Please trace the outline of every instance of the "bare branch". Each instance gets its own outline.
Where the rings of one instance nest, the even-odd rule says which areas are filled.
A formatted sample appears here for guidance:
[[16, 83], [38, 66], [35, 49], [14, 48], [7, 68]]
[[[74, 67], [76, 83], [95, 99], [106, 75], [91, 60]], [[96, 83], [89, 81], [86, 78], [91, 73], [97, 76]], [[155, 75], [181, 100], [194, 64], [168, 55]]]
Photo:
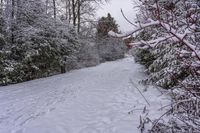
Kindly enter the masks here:
[[122, 9], [121, 8], [121, 12], [123, 16], [127, 22], [135, 27], [137, 27], [137, 25], [131, 22], [125, 15]]
[[145, 97], [140, 90], [131, 79], [130, 82], [139, 92], [146, 102], [150, 107], [150, 104], [146, 98]]

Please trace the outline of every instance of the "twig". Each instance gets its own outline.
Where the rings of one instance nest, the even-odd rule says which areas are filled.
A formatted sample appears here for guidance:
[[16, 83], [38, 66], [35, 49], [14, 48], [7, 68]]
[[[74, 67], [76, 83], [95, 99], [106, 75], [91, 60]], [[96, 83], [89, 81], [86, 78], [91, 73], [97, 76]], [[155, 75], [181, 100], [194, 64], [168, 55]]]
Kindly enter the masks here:
[[126, 21], [135, 27], [137, 27], [137, 25], [131, 22], [125, 15], [122, 9], [121, 8], [121, 12]]
[[172, 110], [171, 108], [170, 110], [169, 110], [159, 117], [159, 119], [157, 119], [157, 120], [152, 127], [151, 131], [152, 129], [153, 131], [153, 129], [158, 123], [160, 119]]
[[150, 106], [150, 104], [146, 98], [145, 97], [140, 90], [131, 79], [130, 82], [136, 89], [137, 89], [144, 99], [149, 106]]

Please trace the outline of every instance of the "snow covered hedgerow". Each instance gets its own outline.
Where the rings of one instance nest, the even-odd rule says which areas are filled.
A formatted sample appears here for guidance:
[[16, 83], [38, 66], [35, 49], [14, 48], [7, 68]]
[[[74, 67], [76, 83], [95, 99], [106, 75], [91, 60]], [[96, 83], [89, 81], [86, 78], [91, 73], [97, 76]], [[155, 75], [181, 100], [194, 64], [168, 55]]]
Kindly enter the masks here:
[[[150, 0], [148, 1], [142, 1], [142, 9], [144, 9], [143, 14], [141, 14], [142, 19], [138, 20], [139, 24], [133, 25], [137, 27], [129, 32], [122, 34], [112, 32], [109, 32], [110, 35], [116, 37], [126, 37], [135, 33], [145, 30], [149, 33], [150, 37], [145, 36], [141, 38], [135, 42], [131, 43], [130, 45], [136, 46], [141, 49], [146, 49], [150, 48], [154, 49], [152, 52], [156, 59], [149, 67], [149, 71], [153, 73], [151, 79], [159, 85], [168, 87], [172, 87], [177, 84], [173, 83], [171, 86], [169, 81], [178, 82], [173, 80], [178, 79], [177, 76], [183, 79], [187, 77], [187, 72], [190, 72], [191, 66], [193, 64], [197, 64], [200, 60], [200, 54], [199, 56], [200, 50], [199, 43], [197, 39], [199, 35], [196, 29], [199, 29], [199, 15], [198, 11], [199, 7], [197, 1], [193, 1], [188, 0], [180, 1], [181, 0], [175, 1], [171, 0], [170, 2], [163, 0]], [[175, 78], [173, 78], [169, 73], [177, 74]], [[198, 70], [198, 64], [195, 69], [193, 65], [193, 70]], [[167, 83], [161, 83], [165, 81]], [[155, 80], [159, 80], [158, 82]]]
[[[150, 74], [149, 78], [146, 81], [146, 82], [155, 83], [155, 84], [164, 88], [170, 88], [178, 84], [178, 80], [182, 80], [189, 75], [188, 71], [189, 69], [185, 66], [184, 65], [178, 57], [176, 51], [177, 47], [176, 44], [171, 45], [166, 45], [166, 43], [163, 43], [164, 47], [162, 45], [159, 45], [160, 48], [156, 50], [153, 50], [152, 52], [155, 58], [155, 59], [152, 64], [148, 67], [148, 71]], [[173, 76], [172, 78], [171, 72], [173, 72]]]
[[138, 62], [143, 65], [147, 68], [152, 64], [155, 59], [154, 60], [154, 55], [152, 54], [150, 50], [144, 49], [134, 49], [132, 53], [134, 55], [136, 63], [137, 62]]
[[[65, 34], [66, 38], [57, 38], [42, 36], [42, 31], [38, 32], [40, 33], [35, 33], [30, 37], [26, 38], [26, 36], [24, 36], [25, 40], [23, 43], [22, 41], [14, 46], [12, 49], [12, 56], [22, 64], [22, 66], [21, 67], [17, 67], [18, 71], [25, 71], [23, 72], [27, 74], [25, 75], [21, 75], [21, 73], [17, 74], [18, 77], [22, 76], [23, 81], [29, 80], [33, 79], [50, 75], [56, 73], [60, 73], [62, 67], [65, 67], [62, 69], [65, 69], [70, 58], [72, 58], [76, 52], [78, 48], [78, 41], [74, 38], [70, 38], [70, 36], [66, 35]], [[71, 34], [73, 33], [69, 33], [67, 34]]]
[[[156, 133], [158, 132], [163, 133], [174, 133], [172, 132], [181, 133], [196, 133], [200, 132], [200, 128], [199, 127], [200, 123], [199, 119], [200, 119], [199, 113], [200, 115], [199, 105], [200, 107], [200, 96], [198, 92], [199, 91], [197, 91], [187, 87], [183, 85], [178, 88], [177, 87], [172, 91], [172, 95], [174, 100], [171, 106], [170, 112], [168, 114], [170, 118], [169, 121], [164, 123], [161, 121], [155, 124], [151, 131], [151, 132]], [[199, 79], [200, 77], [199, 77], [195, 79], [194, 78], [192, 79], [198, 81], [197, 85], [196, 83], [195, 85], [196, 87], [194, 88], [199, 89], [200, 88], [199, 81]], [[182, 88], [183, 86], [185, 89]], [[194, 87], [194, 86], [192, 87], [193, 89]]]
[[170, 114], [170, 118], [169, 123], [163, 123], [156, 120], [154, 125], [152, 128], [152, 132], [199, 132], [200, 127], [199, 120], [199, 112], [200, 108], [199, 104], [200, 80], [200, 45], [199, 40], [200, 36], [199, 34], [200, 24], [199, 1], [195, 0], [141, 0], [141, 9], [143, 10], [138, 18], [139, 19], [137, 24], [134, 24], [135, 27], [132, 31], [122, 34], [112, 32], [108, 32], [111, 36], [123, 38], [131, 35], [141, 33], [141, 31], [145, 31], [149, 32], [150, 37], [144, 37], [134, 41], [130, 45], [136, 46], [138, 48], [143, 51], [148, 50], [155, 58], [148, 68], [148, 72], [150, 73], [150, 77], [146, 81], [169, 89], [176, 90], [172, 92], [173, 100], [172, 106], [170, 111], [165, 114]]
[[[131, 52], [131, 54], [133, 54], [135, 58], [136, 61], [144, 65], [145, 65], [146, 68], [148, 68], [153, 62], [156, 58], [157, 57], [156, 54], [154, 54], [152, 49], [139, 47], [134, 47], [130, 50]], [[147, 28], [137, 34], [136, 37], [133, 39], [136, 41], [144, 40], [146, 41], [150, 39], [151, 39], [151, 35], [153, 31], [152, 29], [154, 28]]]

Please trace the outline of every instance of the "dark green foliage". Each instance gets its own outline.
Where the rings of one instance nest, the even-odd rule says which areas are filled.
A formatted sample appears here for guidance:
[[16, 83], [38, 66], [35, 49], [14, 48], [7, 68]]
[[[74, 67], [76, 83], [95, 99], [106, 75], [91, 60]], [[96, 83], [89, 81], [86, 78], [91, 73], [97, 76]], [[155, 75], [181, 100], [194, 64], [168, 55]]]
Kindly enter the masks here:
[[3, 34], [0, 33], [0, 50], [1, 50], [5, 47], [6, 43], [5, 39]]
[[14, 70], [7, 72], [4, 71], [4, 77], [8, 80], [4, 81], [6, 84], [10, 83], [14, 83], [31, 80], [34, 79], [51, 75], [55, 73], [59, 73], [61, 72], [61, 68], [64, 67], [64, 71], [63, 69], [62, 72], [65, 71], [65, 68], [67, 64], [67, 60], [72, 57], [75, 52], [74, 50], [78, 48], [78, 43], [76, 39], [65, 39], [40, 37], [36, 36], [38, 37], [33, 37], [29, 39], [25, 39], [27, 40], [21, 44], [16, 44], [13, 48], [12, 46], [11, 54], [10, 56], [12, 60], [18, 62], [12, 66], [8, 66], [6, 67], [10, 67]]
[[[6, 85], [12, 83], [16, 83], [20, 82], [48, 76], [62, 72], [62, 73], [66, 72], [68, 65], [70, 65], [69, 61], [70, 62], [78, 51], [79, 47], [78, 37], [74, 29], [65, 23], [58, 20], [53, 19], [52, 17], [45, 13], [44, 6], [41, 1], [32, 1], [26, 0], [20, 4], [18, 11], [19, 14], [16, 16], [16, 20], [14, 24], [15, 29], [13, 31], [12, 37], [10, 34], [4, 33], [8, 37], [7, 41], [2, 34], [0, 37], [1, 46], [0, 44], [0, 85]], [[13, 36], [14, 38], [14, 43], [9, 42]], [[5, 44], [9, 44], [9, 47], [5, 47]]]
[[112, 30], [113, 31], [117, 33], [119, 32], [118, 29], [118, 25], [117, 25], [115, 20], [114, 19], [110, 14], [109, 12], [107, 16], [108, 17], [103, 17], [99, 19], [97, 27], [97, 37], [101, 37], [108, 36], [108, 32]]
[[6, 43], [5, 36], [4, 37], [5, 32], [4, 27], [5, 29], [5, 22], [2, 16], [0, 14], [0, 50], [2, 50]]
[[110, 13], [108, 13], [107, 17], [103, 17], [99, 19], [96, 29], [97, 29], [96, 37], [97, 39], [96, 41], [99, 55], [100, 59], [100, 62], [111, 61], [113, 61], [117, 59], [123, 58], [125, 54], [126, 50], [126, 48], [121, 39], [109, 37], [108, 34], [108, 32], [112, 30], [113, 31], [117, 33], [119, 33], [118, 26], [116, 23], [116, 22], [113, 17], [112, 17]]
[[[159, 45], [159, 49], [154, 50], [152, 49], [138, 49], [134, 50], [134, 52], [135, 60], [139, 62], [144, 65], [147, 69], [148, 74], [149, 72], [149, 77], [146, 79], [142, 81], [145, 83], [153, 83], [164, 88], [166, 88], [168, 89], [178, 85], [178, 81], [182, 81], [183, 79], [189, 75], [189, 69], [187, 69], [185, 65], [181, 63], [181, 62], [176, 55], [176, 51], [177, 45], [176, 47], [175, 43], [173, 47], [169, 46], [166, 45], [167, 42], [163, 42], [165, 43]], [[172, 73], [173, 71], [173, 75]]]
[[[150, 52], [149, 59], [151, 55], [155, 56], [153, 62], [146, 68], [149, 73], [149, 77], [143, 82], [147, 83], [151, 83], [155, 84], [164, 88], [170, 89], [171, 94], [172, 98], [172, 102], [170, 106], [164, 106], [170, 109], [169, 111], [162, 115], [159, 119], [159, 121], [155, 120], [151, 132], [172, 133], [178, 132], [182, 133], [196, 133], [200, 131], [200, 121], [199, 123], [200, 115], [200, 97], [199, 93], [200, 89], [200, 73], [199, 56], [198, 54], [200, 50], [199, 35], [199, 8], [200, 10], [199, 0], [156, 0], [141, 0], [145, 6], [141, 9], [147, 9], [142, 11], [141, 15], [144, 15], [141, 21], [146, 22], [146, 16], [154, 20], [158, 20], [168, 25], [169, 30], [165, 27], [164, 29], [157, 27], [148, 27], [149, 30], [144, 31], [148, 33], [141, 32], [138, 40], [150, 41], [161, 38], [166, 37], [166, 35], [172, 35], [177, 38], [178, 38], [180, 34], [188, 33], [181, 41], [174, 39], [168, 39], [164, 41], [156, 43], [151, 49], [139, 49], [144, 52], [136, 54], [138, 59], [145, 62], [144, 64], [150, 62], [143, 59], [143, 53], [146, 53], [146, 50]], [[188, 25], [191, 25], [195, 27], [190, 33], [186, 32], [190, 29]], [[160, 8], [156, 10], [155, 4]], [[156, 28], [157, 32], [151, 32], [155, 30]], [[175, 32], [170, 32], [174, 29]], [[148, 13], [145, 15], [144, 11]], [[165, 119], [166, 116], [169, 119]], [[146, 44], [149, 45], [150, 43]]]
[[155, 59], [154, 55], [148, 50], [146, 49], [137, 49], [135, 52], [135, 61], [140, 63], [144, 65], [145, 65], [146, 69], [147, 68], [152, 64]]

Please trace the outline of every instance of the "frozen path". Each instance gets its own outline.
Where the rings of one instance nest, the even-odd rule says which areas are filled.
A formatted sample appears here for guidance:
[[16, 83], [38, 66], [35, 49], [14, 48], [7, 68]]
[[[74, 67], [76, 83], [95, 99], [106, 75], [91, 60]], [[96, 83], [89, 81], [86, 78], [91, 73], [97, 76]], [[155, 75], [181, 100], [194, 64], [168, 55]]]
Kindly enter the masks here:
[[[0, 133], [136, 133], [140, 131], [137, 127], [139, 126], [139, 118], [142, 113], [145, 106], [147, 106], [149, 114], [152, 118], [156, 117], [163, 112], [158, 110], [161, 106], [167, 104], [166, 96], [161, 95], [161, 92], [153, 87], [146, 87], [138, 84], [138, 81], [145, 77], [142, 66], [135, 63], [132, 57], [129, 57], [124, 59], [113, 62], [104, 63], [96, 67], [82, 69], [73, 71], [69, 73], [19, 84], [6, 87], [0, 87]], [[130, 78], [138, 88], [139, 87], [150, 103], [150, 108], [134, 86], [130, 82]]]

